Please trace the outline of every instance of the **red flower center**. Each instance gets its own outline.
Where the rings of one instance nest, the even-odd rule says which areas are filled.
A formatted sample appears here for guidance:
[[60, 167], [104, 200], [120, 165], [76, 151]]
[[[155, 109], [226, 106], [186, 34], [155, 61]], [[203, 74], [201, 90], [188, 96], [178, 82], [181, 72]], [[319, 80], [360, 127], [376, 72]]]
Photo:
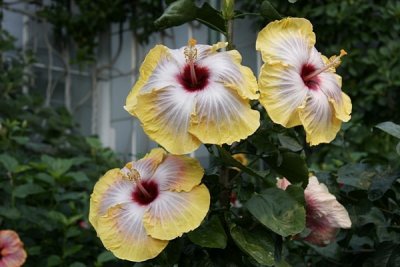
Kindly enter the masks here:
[[136, 186], [135, 190], [132, 194], [132, 200], [137, 203], [141, 205], [147, 205], [153, 201], [155, 199], [156, 199], [159, 193], [158, 186], [154, 181], [139, 181], [139, 182], [146, 192], [140, 190], [138, 186]]
[[[210, 73], [209, 75], [209, 70], [207, 67], [199, 66], [195, 64], [194, 65], [194, 73], [191, 72], [190, 64], [186, 64], [183, 70], [184, 71], [180, 73], [177, 78], [180, 84], [183, 86], [186, 91], [193, 92], [202, 90], [208, 85], [209, 79]], [[194, 74], [196, 78], [193, 78], [192, 74]]]
[[301, 77], [304, 83], [309, 89], [314, 90], [318, 90], [319, 88], [319, 83], [320, 81], [317, 75], [311, 78], [307, 79], [305, 78], [308, 76], [313, 73], [316, 69], [313, 65], [309, 64], [305, 64], [302, 66], [301, 73]]

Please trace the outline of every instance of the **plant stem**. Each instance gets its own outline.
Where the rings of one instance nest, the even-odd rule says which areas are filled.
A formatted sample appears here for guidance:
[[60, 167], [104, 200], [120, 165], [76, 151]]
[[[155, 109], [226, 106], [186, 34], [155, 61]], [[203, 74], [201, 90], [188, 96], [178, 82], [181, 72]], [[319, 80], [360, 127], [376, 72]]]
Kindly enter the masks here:
[[233, 20], [226, 20], [226, 38], [228, 43], [227, 50], [231, 50], [234, 49], [233, 40]]

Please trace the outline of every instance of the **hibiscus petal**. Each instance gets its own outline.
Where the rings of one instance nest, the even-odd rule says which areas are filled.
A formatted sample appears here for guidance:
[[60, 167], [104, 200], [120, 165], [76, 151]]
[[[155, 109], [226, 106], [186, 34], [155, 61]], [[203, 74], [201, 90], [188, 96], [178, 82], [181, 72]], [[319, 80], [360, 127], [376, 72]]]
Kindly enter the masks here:
[[259, 95], [257, 93], [258, 89], [256, 77], [254, 75], [252, 70], [248, 67], [241, 65], [242, 59], [241, 55], [240, 54], [237, 50], [231, 50], [229, 51], [225, 52], [231, 56], [234, 62], [239, 69], [240, 72], [244, 79], [243, 83], [235, 84], [226, 84], [224, 85], [237, 91], [240, 96], [245, 99], [250, 99], [254, 100], [259, 98]]
[[[165, 150], [161, 148], [156, 148], [152, 150], [151, 151], [151, 152], [147, 154], [141, 159], [135, 162], [132, 162], [132, 168], [138, 171], [140, 175], [140, 179], [145, 180], [151, 178], [159, 165], [163, 160], [166, 154]], [[125, 169], [128, 173], [129, 169], [129, 168]]]
[[105, 214], [109, 208], [118, 204], [127, 203], [132, 201], [132, 193], [134, 189], [134, 183], [122, 178], [122, 174], [119, 169], [112, 169], [107, 172], [103, 177], [101, 177], [94, 187], [90, 200], [89, 220], [92, 225], [97, 229], [99, 216], [101, 216]]
[[184, 154], [193, 151], [199, 147], [201, 143], [196, 137], [188, 133], [189, 120], [194, 108], [194, 99], [195, 95], [185, 91], [180, 88], [167, 88], [160, 90], [155, 90], [149, 93], [142, 94], [137, 97], [141, 104], [137, 106], [136, 111], [137, 115], [141, 121], [145, 132], [151, 138], [162, 145], [170, 152], [176, 154]]
[[199, 162], [195, 159], [186, 156], [168, 155], [162, 163], [158, 167], [152, 179], [156, 181], [161, 191], [167, 190], [180, 192], [181, 191], [189, 191], [200, 183], [204, 173], [204, 171]]
[[158, 45], [154, 47], [154, 48], [150, 50], [142, 64], [139, 71], [139, 79], [131, 90], [126, 100], [126, 104], [124, 107], [130, 114], [135, 115], [135, 108], [137, 101], [137, 96], [140, 90], [148, 81], [153, 72], [159, 64], [160, 60], [168, 54], [168, 48], [162, 45]]
[[6, 266], [18, 267], [23, 265], [27, 257], [27, 254], [23, 247], [23, 244], [20, 239], [17, 233], [11, 230], [0, 230], [0, 266]]
[[311, 145], [316, 145], [320, 143], [328, 143], [334, 139], [341, 126], [341, 121], [336, 118], [334, 114], [334, 109], [323, 92], [320, 90], [309, 90], [308, 95], [302, 106], [299, 107], [299, 117], [305, 129], [306, 133], [306, 138], [307, 142]]
[[315, 36], [312, 25], [308, 20], [301, 18], [286, 18], [281, 20], [269, 23], [258, 35], [256, 42], [256, 49], [261, 51], [262, 59], [267, 62], [277, 61], [281, 61], [284, 63], [288, 63], [297, 68], [299, 68], [308, 59], [309, 51], [315, 44]]
[[321, 215], [321, 217], [324, 216], [329, 224], [330, 227], [339, 228], [351, 228], [351, 222], [347, 210], [337, 201], [335, 196], [329, 193], [328, 188], [324, 184], [319, 182], [315, 176], [309, 177], [309, 182], [307, 187], [304, 192], [307, 203], [312, 203], [313, 209]]
[[98, 235], [106, 248], [112, 252], [117, 258], [138, 262], [153, 258], [159, 254], [167, 245], [169, 241], [154, 239], [147, 234], [142, 221], [145, 209], [130, 202], [129, 204], [117, 205], [109, 209], [105, 215], [99, 217], [98, 226], [96, 229]]
[[241, 98], [234, 92], [217, 83], [214, 83], [209, 87], [213, 89], [203, 91], [198, 93], [196, 107], [195, 106], [196, 113], [192, 115], [189, 131], [204, 143], [208, 143], [221, 145], [225, 143], [229, 144], [244, 139], [256, 131], [259, 126], [259, 112], [251, 109], [249, 103]]
[[206, 215], [208, 211], [210, 203], [210, 195], [208, 189], [203, 184], [195, 187], [189, 192], [184, 192], [162, 191], [156, 200], [150, 204], [150, 208], [146, 212], [143, 218], [144, 226], [148, 234], [155, 238], [165, 240], [170, 240], [179, 236], [198, 227]]
[[331, 72], [324, 72], [318, 75], [321, 82], [320, 83], [319, 89], [323, 91], [333, 106], [335, 111], [336, 118], [344, 122], [350, 121], [351, 115], [350, 117], [352, 107], [351, 100], [346, 94], [341, 91], [341, 77], [338, 75]]
[[260, 96], [260, 102], [266, 109], [268, 114], [273, 121], [287, 127], [293, 127], [301, 124], [298, 113], [298, 107], [301, 106], [304, 101], [309, 90], [303, 82], [299, 74], [293, 67], [285, 65], [281, 63], [275, 63], [269, 64], [267, 63], [262, 66], [261, 73], [259, 80]]

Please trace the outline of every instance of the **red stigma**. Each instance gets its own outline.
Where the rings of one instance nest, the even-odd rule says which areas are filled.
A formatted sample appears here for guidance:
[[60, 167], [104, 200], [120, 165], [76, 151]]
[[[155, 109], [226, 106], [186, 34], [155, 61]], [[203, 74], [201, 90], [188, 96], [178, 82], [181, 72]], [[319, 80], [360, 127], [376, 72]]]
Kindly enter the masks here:
[[305, 81], [305, 77], [306, 77], [315, 71], [316, 69], [313, 65], [309, 64], [305, 64], [302, 66], [301, 73], [301, 77], [304, 83], [309, 89], [314, 90], [318, 90], [319, 88], [319, 83], [320, 81], [318, 77], [316, 76], [310, 79], [306, 80]]
[[144, 206], [149, 204], [155, 199], [156, 199], [159, 193], [158, 186], [154, 181], [139, 181], [143, 187], [148, 193], [149, 195], [144, 194], [142, 191], [141, 192], [137, 186], [135, 189], [132, 193], [132, 200], [137, 203]]
[[178, 81], [183, 87], [186, 91], [193, 92], [203, 90], [208, 84], [209, 75], [209, 71], [207, 67], [197, 66], [199, 65], [194, 64], [194, 69], [197, 80], [197, 84], [193, 84], [191, 76], [190, 65], [186, 64], [183, 70], [177, 77]]

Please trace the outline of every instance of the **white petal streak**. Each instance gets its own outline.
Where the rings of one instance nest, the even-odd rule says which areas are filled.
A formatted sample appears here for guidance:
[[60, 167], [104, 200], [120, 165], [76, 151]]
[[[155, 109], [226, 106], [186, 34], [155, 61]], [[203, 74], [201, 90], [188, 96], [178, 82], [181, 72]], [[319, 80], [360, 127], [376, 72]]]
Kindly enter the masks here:
[[196, 111], [198, 115], [202, 120], [206, 121], [207, 128], [209, 124], [214, 124], [218, 125], [224, 122], [229, 125], [234, 120], [238, 120], [238, 118], [242, 117], [245, 112], [242, 111], [243, 105], [240, 101], [238, 96], [233, 94], [233, 91], [230, 91], [223, 86], [221, 83], [211, 82], [206, 89], [198, 93], [197, 98], [198, 108]]
[[181, 136], [186, 136], [188, 129], [189, 122], [190, 116], [193, 111], [194, 107], [195, 94], [190, 93], [185, 91], [179, 84], [173, 87], [169, 87], [164, 90], [160, 91], [157, 96], [158, 98], [158, 104], [156, 117], [160, 117], [168, 130], [173, 134]]
[[167, 87], [171, 87], [175, 86], [176, 82], [176, 76], [179, 75], [181, 67], [181, 58], [176, 58], [170, 55], [165, 55], [159, 62], [159, 63], [148, 80], [146, 84], [142, 88], [140, 93], [144, 93], [152, 91], [154, 89], [161, 89]]
[[137, 170], [139, 172], [140, 176], [141, 179], [145, 180], [151, 178], [154, 172], [157, 167], [157, 163], [155, 159], [151, 158], [145, 158], [143, 159], [142, 159], [132, 163], [133, 168]]
[[274, 57], [269, 60], [276, 60], [281, 61], [285, 64], [288, 64], [292, 66], [300, 73], [302, 65], [307, 62], [310, 56], [310, 49], [308, 45], [307, 39], [305, 38], [299, 33], [298, 35], [294, 35], [284, 34], [278, 38], [270, 40], [271, 42], [271, 49], [274, 50]]
[[220, 53], [215, 53], [203, 58], [203, 59], [198, 61], [199, 65], [207, 67], [210, 71], [210, 80], [216, 82], [240, 85], [244, 83], [243, 75], [240, 71], [239, 67], [234, 63], [232, 57], [228, 53], [224, 52], [218, 52]]
[[134, 239], [135, 241], [139, 241], [147, 239], [147, 234], [143, 225], [142, 219], [146, 208], [136, 205], [132, 203], [122, 205], [118, 212], [114, 215], [115, 217], [116, 224], [118, 228], [119, 232], [123, 232], [124, 240], [120, 243], [125, 243], [129, 239]]
[[318, 77], [320, 81], [319, 87], [324, 93], [328, 98], [332, 98], [337, 103], [340, 105], [342, 102], [342, 93], [341, 88], [338, 82], [338, 77], [337, 79], [336, 74], [329, 72], [324, 72], [320, 74], [319, 73]]
[[102, 197], [101, 200], [99, 207], [99, 214], [100, 216], [105, 214], [109, 208], [114, 206], [118, 204], [120, 204], [132, 202], [132, 193], [135, 187], [135, 185], [133, 181], [123, 180], [121, 179], [112, 184], [105, 192]]
[[287, 125], [289, 121], [297, 112], [297, 108], [303, 104], [309, 90], [301, 78], [300, 73], [296, 71], [294, 67], [288, 66], [282, 66], [279, 68], [273, 65], [264, 64], [263, 71], [267, 74], [264, 79], [260, 81], [260, 89], [262, 97], [262, 104], [267, 107], [267, 111], [272, 118], [280, 124]]
[[[333, 122], [332, 121], [333, 116], [332, 109], [327, 98], [322, 91], [318, 90], [308, 90], [307, 102], [305, 104], [304, 111], [300, 112], [300, 116], [307, 132], [307, 134], [312, 135], [314, 134], [319, 135], [325, 135], [324, 131], [329, 131], [332, 127]], [[336, 133], [333, 134], [336, 135]]]

